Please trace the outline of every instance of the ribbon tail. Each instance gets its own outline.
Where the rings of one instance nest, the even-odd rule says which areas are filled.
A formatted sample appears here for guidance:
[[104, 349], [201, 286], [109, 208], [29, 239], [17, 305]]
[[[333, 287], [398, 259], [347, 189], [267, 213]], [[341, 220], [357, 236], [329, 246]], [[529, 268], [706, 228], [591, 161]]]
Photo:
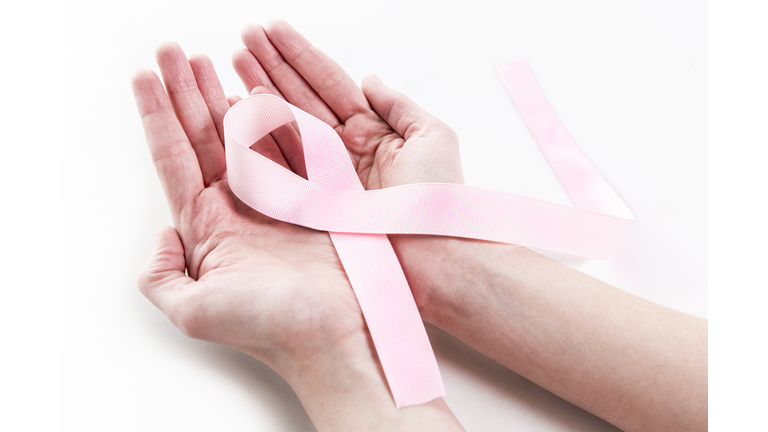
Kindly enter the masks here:
[[423, 323], [406, 279], [395, 253], [386, 235], [331, 233], [332, 240], [358, 300], [397, 408], [423, 404], [445, 395], [443, 381]]

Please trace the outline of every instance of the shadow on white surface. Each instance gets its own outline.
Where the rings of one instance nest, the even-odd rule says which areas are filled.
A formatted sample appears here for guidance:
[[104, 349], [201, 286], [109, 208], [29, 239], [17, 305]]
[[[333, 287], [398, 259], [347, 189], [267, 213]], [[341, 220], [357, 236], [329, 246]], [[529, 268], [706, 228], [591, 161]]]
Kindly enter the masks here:
[[205, 354], [201, 356], [209, 367], [217, 369], [222, 375], [241, 386], [253, 401], [268, 408], [273, 425], [280, 431], [316, 431], [296, 395], [284, 379], [263, 363], [239, 351], [215, 344], [208, 344]]
[[[144, 321], [144, 331], [151, 332], [150, 338], [163, 347], [166, 355], [170, 354], [173, 359], [169, 367], [180, 369], [182, 376], [170, 377], [171, 381], [178, 378], [191, 382], [189, 390], [180, 389], [171, 383], [161, 384], [169, 387], [168, 394], [170, 398], [189, 391], [193, 393], [197, 390], [196, 383], [200, 384], [200, 392], [192, 397], [194, 404], [187, 406], [187, 410], [178, 413], [184, 417], [181, 423], [189, 423], [183, 430], [209, 430], [203, 425], [212, 417], [218, 417], [217, 429], [219, 425], [224, 430], [241, 430], [242, 420], [250, 416], [255, 416], [251, 419], [253, 430], [316, 431], [295, 393], [284, 379], [262, 362], [246, 354], [228, 347], [186, 337], [158, 311], [154, 310], [148, 314], [154, 317]], [[145, 430], [164, 430], [148, 416]], [[227, 410], [233, 410], [234, 417], [227, 419]], [[219, 392], [214, 391], [213, 384], [220, 387]]]

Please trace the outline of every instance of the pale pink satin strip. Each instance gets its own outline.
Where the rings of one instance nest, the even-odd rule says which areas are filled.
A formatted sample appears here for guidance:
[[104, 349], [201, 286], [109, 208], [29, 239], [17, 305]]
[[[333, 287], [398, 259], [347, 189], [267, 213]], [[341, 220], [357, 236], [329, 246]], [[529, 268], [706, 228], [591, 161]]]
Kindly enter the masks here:
[[497, 70], [510, 96], [542, 151], [576, 207], [583, 210], [614, 216], [632, 221], [635, 217], [580, 149], [548, 102], [537, 82], [528, 64], [524, 61], [514, 61], [495, 65]]
[[[445, 394], [435, 358], [406, 280], [386, 235], [395, 233], [428, 234], [473, 238], [514, 244], [593, 258], [605, 258], [634, 217], [576, 145], [548, 103], [525, 62], [512, 62], [497, 67], [508, 91], [550, 163], [578, 208], [574, 208], [501, 192], [453, 184], [414, 184], [366, 192], [359, 181], [343, 143], [331, 127], [303, 111], [274, 96], [260, 95], [245, 99], [232, 107], [224, 118], [229, 185], [234, 193], [245, 203], [260, 212], [275, 219], [329, 232], [358, 299], [397, 407], [422, 404]], [[295, 120], [301, 133], [309, 181], [249, 149], [250, 145], [277, 127]]]

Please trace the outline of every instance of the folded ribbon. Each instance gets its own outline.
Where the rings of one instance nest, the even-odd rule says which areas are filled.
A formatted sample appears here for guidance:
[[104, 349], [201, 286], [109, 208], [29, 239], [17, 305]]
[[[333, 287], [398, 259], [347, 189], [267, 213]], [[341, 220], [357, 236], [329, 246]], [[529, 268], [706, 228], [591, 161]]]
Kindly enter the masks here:
[[[497, 71], [528, 127], [577, 208], [563, 206], [527, 197], [457, 184], [413, 184], [365, 192], [357, 176], [343, 142], [329, 125], [275, 96], [257, 95], [240, 101], [229, 110], [224, 119], [226, 153], [229, 185], [238, 198], [259, 212], [275, 219], [319, 230], [328, 231], [359, 302], [397, 408], [421, 404], [446, 394], [437, 364], [404, 274], [386, 234], [426, 234], [472, 238], [520, 245], [585, 257], [604, 258], [632, 221], [633, 215], [578, 147], [546, 100], [526, 62], [518, 61], [497, 65]], [[308, 181], [248, 148], [255, 142], [278, 127], [296, 121], [302, 138]]]

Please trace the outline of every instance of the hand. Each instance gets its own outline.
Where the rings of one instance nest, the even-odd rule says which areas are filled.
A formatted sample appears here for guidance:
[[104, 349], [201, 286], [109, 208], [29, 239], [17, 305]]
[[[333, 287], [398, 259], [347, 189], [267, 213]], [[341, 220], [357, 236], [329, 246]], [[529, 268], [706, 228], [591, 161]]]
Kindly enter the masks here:
[[[139, 286], [143, 293], [189, 336], [227, 345], [260, 358], [279, 371], [286, 361], [301, 362], [331, 347], [343, 346], [351, 341], [367, 350], [367, 334], [357, 302], [327, 234], [268, 219], [239, 202], [227, 185], [223, 143], [222, 118], [229, 107], [210, 60], [198, 55], [188, 61], [178, 44], [165, 44], [158, 49], [157, 58], [167, 91], [153, 71], [143, 70], [133, 75], [132, 86], [154, 163], [164, 188], [178, 233], [167, 227], [159, 231], [157, 251], [140, 275]], [[270, 138], [258, 143], [269, 149]]]
[[[202, 55], [187, 59], [177, 44], [165, 44], [156, 51], [167, 93], [153, 71], [137, 71], [131, 82], [154, 164], [164, 188], [176, 228], [160, 228], [156, 251], [140, 274], [138, 283], [141, 291], [187, 335], [233, 347], [262, 360], [284, 377], [292, 387], [318, 430], [463, 430], [441, 398], [421, 406], [395, 409], [359, 307], [327, 233], [315, 231], [269, 219], [239, 202], [228, 187], [224, 157], [222, 120], [229, 105], [210, 61]], [[279, 163], [301, 172], [301, 152], [288, 153], [277, 146], [276, 141], [298, 143], [296, 133], [288, 124], [251, 146]]]
[[[449, 127], [423, 110], [407, 97], [388, 88], [377, 77], [370, 75], [363, 80], [361, 90], [342, 68], [285, 22], [273, 21], [265, 27], [255, 24], [244, 27], [242, 38], [247, 48], [236, 52], [233, 59], [234, 67], [249, 92], [275, 94], [332, 126], [344, 142], [363, 185], [368, 190], [420, 182], [442, 182], [463, 183], [457, 136]], [[278, 142], [284, 154], [294, 154], [298, 143], [289, 140]]]

